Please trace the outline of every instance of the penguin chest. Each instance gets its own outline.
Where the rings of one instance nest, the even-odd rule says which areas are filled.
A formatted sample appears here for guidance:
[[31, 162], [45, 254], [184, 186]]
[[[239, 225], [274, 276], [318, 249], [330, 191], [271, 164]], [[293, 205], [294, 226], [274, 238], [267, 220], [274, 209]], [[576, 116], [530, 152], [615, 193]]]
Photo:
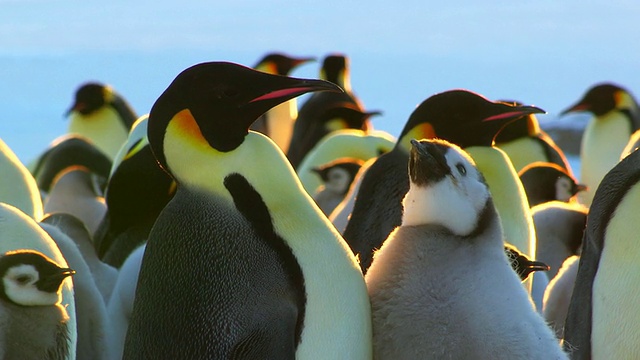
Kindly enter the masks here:
[[505, 143], [498, 144], [497, 146], [507, 154], [517, 173], [527, 165], [539, 161], [543, 161], [548, 162], [549, 160], [544, 149], [539, 141], [528, 137], [524, 137]]
[[111, 159], [114, 159], [120, 148], [127, 141], [128, 131], [122, 124], [117, 113], [114, 109], [105, 107], [89, 115], [85, 116], [74, 113], [70, 121], [68, 132], [78, 134], [90, 139], [96, 146]]
[[604, 245], [596, 275], [594, 279], [592, 299], [593, 303], [592, 322], [592, 353], [593, 359], [613, 358], [620, 359], [640, 358], [640, 315], [637, 304], [637, 292], [640, 287], [640, 272], [637, 265], [640, 260], [640, 249], [637, 242], [637, 237], [640, 221], [640, 213], [637, 206], [640, 202], [640, 185], [631, 188], [617, 207], [607, 227], [604, 241]]
[[578, 198], [584, 204], [589, 205], [598, 186], [605, 174], [615, 166], [620, 160], [620, 156], [626, 145], [631, 134], [629, 120], [622, 114], [613, 112], [608, 115], [592, 119], [587, 126], [584, 133], [581, 145], [581, 171], [580, 180], [589, 187], [589, 190], [579, 193]]
[[208, 193], [179, 189], [174, 198], [162, 212], [150, 234], [141, 270], [134, 308], [134, 315], [129, 332], [141, 334], [127, 344], [130, 349], [148, 351], [161, 357], [186, 358], [227, 358], [243, 354], [259, 355], [253, 351], [261, 350], [266, 358], [290, 358], [300, 340], [300, 333], [304, 323], [305, 295], [302, 279], [292, 271], [296, 262], [281, 244], [275, 244], [258, 231], [229, 203]]

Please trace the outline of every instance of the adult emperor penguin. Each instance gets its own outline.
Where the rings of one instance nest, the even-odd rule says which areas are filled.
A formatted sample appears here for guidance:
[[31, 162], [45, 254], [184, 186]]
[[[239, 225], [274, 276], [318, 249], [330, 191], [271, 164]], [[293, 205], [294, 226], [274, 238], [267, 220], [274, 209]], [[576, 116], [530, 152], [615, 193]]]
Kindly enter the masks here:
[[[17, 208], [7, 204], [0, 202], [0, 234], [2, 234], [2, 241], [0, 241], [0, 254], [18, 250], [33, 250], [41, 253], [63, 268], [67, 268], [68, 266], [66, 261], [60, 250], [50, 236], [30, 217]], [[63, 282], [62, 289], [62, 298], [60, 305], [65, 308], [70, 320], [66, 323], [69, 334], [68, 343], [68, 354], [67, 359], [76, 359], [77, 334], [76, 317], [76, 310], [74, 298], [73, 284], [70, 278]]]
[[581, 163], [580, 181], [590, 188], [578, 196], [579, 201], [588, 206], [590, 205], [598, 185], [607, 172], [617, 164], [624, 149], [633, 133], [640, 128], [640, 111], [636, 101], [629, 91], [616, 84], [608, 83], [596, 84], [586, 92], [582, 99], [562, 112], [561, 114], [584, 111], [592, 113], [593, 117], [589, 122], [582, 136], [580, 155]]
[[[495, 142], [496, 146], [507, 153], [516, 171], [518, 172], [531, 163], [540, 161], [553, 163], [565, 169], [567, 172], [572, 173], [570, 165], [561, 149], [555, 143], [551, 137], [541, 129], [537, 117], [533, 114], [528, 114], [513, 121], [508, 124], [496, 135]], [[516, 105], [522, 105], [521, 103], [512, 101], [505, 101]]]
[[365, 283], [355, 258], [344, 241], [302, 188], [292, 168], [278, 147], [264, 135], [248, 131], [250, 124], [270, 107], [306, 92], [323, 90], [340, 91], [336, 85], [320, 80], [306, 80], [271, 75], [225, 61], [194, 65], [179, 74], [151, 108], [148, 127], [149, 143], [160, 164], [177, 182], [176, 194], [160, 214], [149, 236], [139, 276], [133, 311], [124, 350], [124, 359], [153, 358], [236, 358], [301, 359], [332, 358], [367, 359], [371, 357], [370, 307]]
[[[351, 89], [349, 58], [343, 54], [332, 54], [325, 57], [320, 73], [320, 79], [326, 80], [338, 85], [345, 91], [341, 93], [325, 92], [313, 94], [302, 104], [293, 131], [290, 147], [286, 153], [292, 165], [297, 168], [314, 144], [330, 131], [347, 128], [355, 128], [351, 126], [347, 126], [346, 122], [338, 118], [325, 117], [327, 109], [346, 106], [360, 112], [365, 113], [364, 108]], [[367, 118], [361, 118], [358, 128], [365, 130], [371, 128]]]
[[68, 129], [68, 133], [81, 135], [90, 139], [106, 155], [113, 159], [126, 139], [131, 126], [138, 117], [124, 98], [114, 91], [112, 87], [101, 83], [89, 82], [83, 84], [76, 90], [74, 102], [66, 114], [71, 116]]
[[[274, 107], [258, 118], [251, 126], [251, 130], [258, 131], [268, 136], [279, 146], [282, 151], [286, 153], [290, 145], [294, 124], [298, 115], [297, 99], [293, 98]], [[257, 70], [276, 75], [288, 76], [292, 70], [301, 65], [316, 59], [309, 57], [294, 57], [280, 53], [269, 53], [260, 60], [254, 67]]]
[[0, 353], [3, 359], [19, 359], [30, 360], [51, 359], [59, 360], [68, 359], [70, 354], [69, 343], [70, 334], [68, 329], [69, 317], [64, 307], [60, 305], [62, 282], [68, 277], [74, 274], [74, 270], [61, 266], [40, 252], [29, 250], [18, 250], [7, 252], [0, 256], [0, 277], [2, 281], [0, 288]]
[[392, 232], [375, 256], [372, 265], [366, 275], [366, 281], [372, 304], [374, 357], [378, 359], [470, 358], [567, 359], [554, 335], [534, 309], [528, 294], [505, 256], [502, 228], [486, 182], [470, 156], [457, 146], [442, 140], [412, 140], [409, 168], [410, 188], [403, 200], [402, 224]]
[[107, 211], [94, 237], [97, 254], [103, 261], [112, 266], [119, 268], [132, 251], [145, 242], [157, 217], [160, 212], [175, 193], [175, 183], [158, 165], [151, 151], [147, 136], [148, 117], [142, 117], [135, 124], [126, 143], [116, 159], [106, 190], [105, 199], [107, 206]]
[[17, 156], [0, 137], [0, 201], [15, 206], [34, 219], [39, 220], [43, 217], [43, 206], [40, 193], [36, 182], [34, 178]]
[[420, 104], [411, 115], [400, 135], [399, 140], [393, 150], [379, 157], [375, 163], [365, 173], [360, 186], [350, 220], [344, 232], [344, 238], [359, 257], [361, 266], [365, 273], [370, 264], [373, 251], [379, 247], [393, 229], [401, 223], [402, 207], [401, 202], [409, 187], [409, 181], [406, 171], [406, 166], [409, 159], [410, 139], [441, 138], [473, 151], [472, 155], [487, 178], [489, 185], [494, 191], [493, 197], [503, 222], [507, 239], [514, 240], [512, 244], [527, 255], [532, 257], [536, 250], [531, 248], [530, 240], [535, 240], [526, 197], [514, 169], [505, 154], [498, 149], [490, 148], [492, 140], [501, 127], [511, 120], [530, 113], [539, 113], [544, 111], [534, 106], [519, 106], [491, 101], [475, 93], [465, 90], [451, 90], [431, 96]]
[[577, 179], [564, 168], [553, 163], [543, 162], [534, 162], [521, 169], [518, 173], [519, 178], [523, 185], [530, 207], [533, 207], [542, 203], [550, 201], [556, 201], [570, 202], [581, 191], [586, 191], [586, 186], [578, 183]]
[[565, 326], [564, 342], [566, 349], [572, 351], [572, 359], [632, 359], [640, 357], [640, 314], [637, 310], [637, 290], [640, 286], [640, 276], [637, 265], [640, 260], [640, 250], [637, 245], [637, 234], [640, 229], [640, 213], [637, 208], [640, 201], [640, 152], [635, 151], [617, 164], [602, 180], [595, 194], [588, 216], [578, 271]]
[[87, 138], [77, 135], [63, 135], [53, 141], [49, 148], [40, 156], [32, 172], [40, 190], [48, 193], [52, 184], [54, 179], [59, 175], [61, 171], [71, 166], [79, 165], [87, 168], [100, 179], [101, 187], [102, 192], [107, 181], [112, 164], [112, 160], [101, 151]]

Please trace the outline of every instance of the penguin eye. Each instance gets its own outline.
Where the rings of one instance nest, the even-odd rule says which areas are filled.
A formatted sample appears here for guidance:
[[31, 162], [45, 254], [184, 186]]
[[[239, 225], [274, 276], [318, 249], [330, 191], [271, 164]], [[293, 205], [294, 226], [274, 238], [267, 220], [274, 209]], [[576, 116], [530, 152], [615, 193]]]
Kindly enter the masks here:
[[17, 277], [16, 276], [16, 280], [19, 284], [23, 285], [29, 283], [32, 279], [32, 277], [28, 275], [21, 275]]
[[456, 166], [456, 167], [458, 171], [461, 175], [466, 176], [466, 169], [462, 163], [458, 163]]

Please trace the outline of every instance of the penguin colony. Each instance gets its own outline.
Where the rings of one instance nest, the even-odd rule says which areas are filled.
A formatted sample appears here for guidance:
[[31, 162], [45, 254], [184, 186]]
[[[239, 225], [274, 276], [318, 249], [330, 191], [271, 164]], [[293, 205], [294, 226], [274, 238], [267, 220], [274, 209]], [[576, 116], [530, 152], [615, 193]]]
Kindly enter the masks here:
[[[156, 359], [160, 358], [245, 359], [640, 359], [640, 328], [635, 296], [640, 286], [637, 245], [640, 162], [638, 151], [640, 111], [632, 93], [615, 83], [596, 84], [561, 114], [587, 112], [593, 116], [583, 135], [580, 175], [575, 176], [561, 148], [542, 130], [535, 115], [545, 110], [515, 101], [490, 100], [469, 90], [454, 89], [428, 95], [414, 110], [398, 138], [372, 128], [379, 111], [367, 110], [351, 88], [349, 57], [331, 53], [321, 60], [318, 79], [302, 79], [288, 76], [298, 67], [315, 59], [269, 52], [251, 68], [227, 62], [200, 63], [181, 71], [141, 118], [112, 86], [94, 81], [79, 85], [68, 112], [70, 128], [27, 168], [0, 138], [0, 359]], [[310, 96], [299, 107], [295, 98], [308, 92]]]

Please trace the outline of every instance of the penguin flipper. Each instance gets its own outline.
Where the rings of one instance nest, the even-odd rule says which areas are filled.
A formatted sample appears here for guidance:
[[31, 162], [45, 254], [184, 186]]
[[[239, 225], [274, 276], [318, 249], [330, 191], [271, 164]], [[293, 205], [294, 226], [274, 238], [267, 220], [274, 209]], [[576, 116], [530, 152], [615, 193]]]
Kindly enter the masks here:
[[251, 332], [234, 346], [229, 359], [238, 360], [247, 360], [263, 358], [264, 359], [295, 359], [295, 347], [293, 341], [282, 341], [293, 339], [293, 335], [294, 329], [286, 325], [292, 322], [285, 322], [279, 321], [271, 326], [255, 330]]

